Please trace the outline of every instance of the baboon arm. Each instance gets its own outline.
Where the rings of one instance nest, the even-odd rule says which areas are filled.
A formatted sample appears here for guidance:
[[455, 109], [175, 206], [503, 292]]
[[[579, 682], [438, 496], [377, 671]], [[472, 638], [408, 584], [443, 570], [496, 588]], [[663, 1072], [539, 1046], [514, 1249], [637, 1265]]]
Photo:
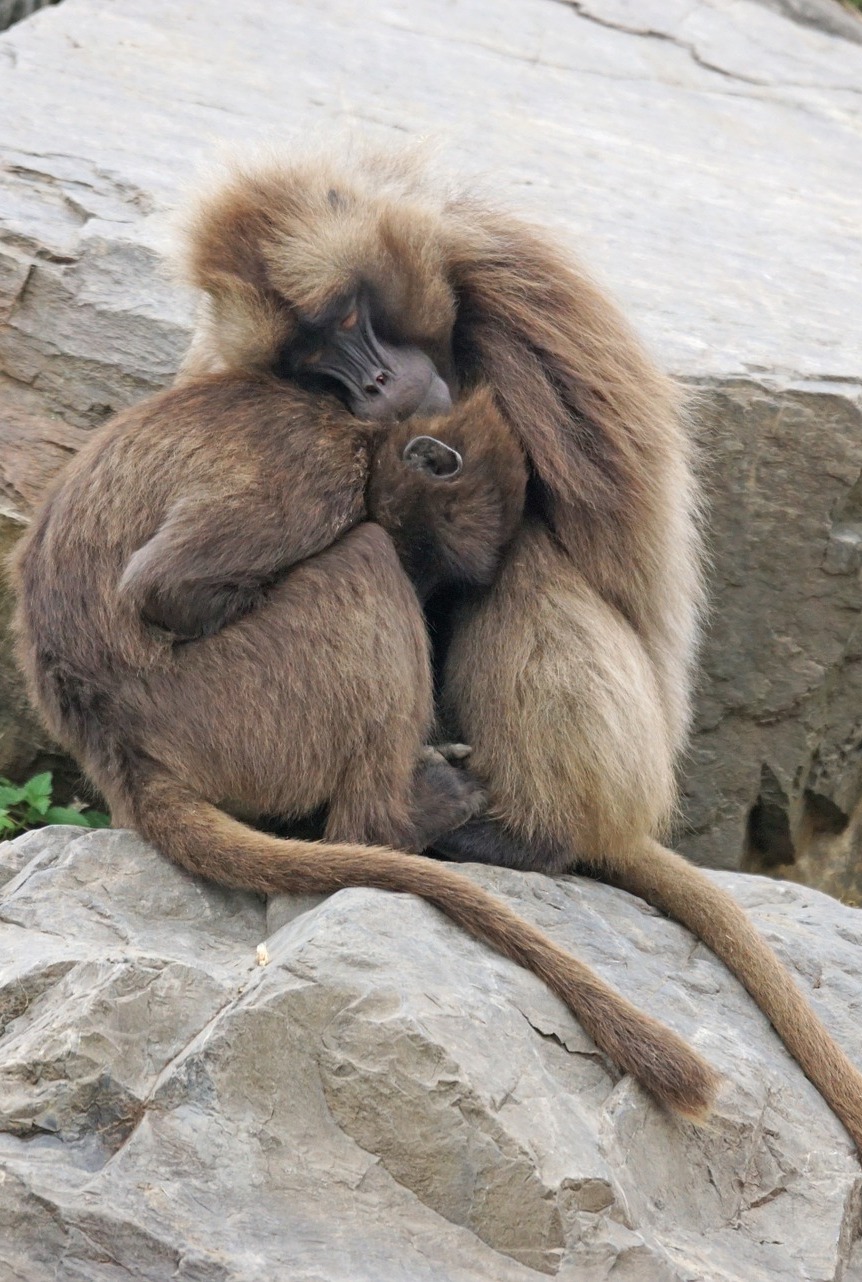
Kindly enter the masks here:
[[363, 517], [362, 494], [340, 506], [302, 503], [292, 507], [256, 493], [226, 498], [209, 494], [179, 499], [155, 534], [130, 557], [118, 588], [147, 621], [169, 631], [184, 640], [212, 634], [259, 604], [267, 587], [279, 579], [290, 567], [325, 549]]
[[[692, 500], [685, 465], [690, 450], [680, 419], [680, 392], [655, 367], [614, 305], [569, 258], [539, 232], [507, 216], [468, 209], [473, 236], [451, 250], [450, 271], [460, 297], [456, 339], [468, 369], [495, 389], [496, 404], [521, 440], [542, 487], [550, 521], [564, 544], [599, 589], [619, 578], [619, 567], [632, 566], [648, 576], [657, 544], [662, 545], [670, 489], [674, 506], [686, 509]], [[594, 565], [583, 566], [585, 552]]]

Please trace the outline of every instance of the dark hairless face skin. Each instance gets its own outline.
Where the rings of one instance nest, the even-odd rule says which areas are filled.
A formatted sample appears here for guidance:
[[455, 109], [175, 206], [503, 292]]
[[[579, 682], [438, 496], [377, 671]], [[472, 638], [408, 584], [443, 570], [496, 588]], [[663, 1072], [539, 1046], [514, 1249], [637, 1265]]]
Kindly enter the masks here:
[[426, 354], [416, 346], [394, 344], [385, 340], [376, 332], [370, 298], [361, 292], [336, 307], [324, 318], [302, 325], [286, 356], [286, 373], [297, 382], [314, 387], [324, 387], [338, 395], [352, 414], [361, 419], [402, 421], [416, 414], [427, 416], [448, 412], [453, 407], [449, 389]]

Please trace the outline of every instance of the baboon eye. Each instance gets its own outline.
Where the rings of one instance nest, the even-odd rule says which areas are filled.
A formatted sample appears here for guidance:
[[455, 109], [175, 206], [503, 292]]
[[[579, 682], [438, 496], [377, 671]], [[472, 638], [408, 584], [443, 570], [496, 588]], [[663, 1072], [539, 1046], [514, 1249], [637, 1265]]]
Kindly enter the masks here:
[[347, 330], [353, 329], [358, 321], [358, 309], [353, 307], [341, 321], [341, 328]]
[[314, 365], [320, 361], [322, 353], [319, 351], [313, 351], [304, 357], [304, 365]]

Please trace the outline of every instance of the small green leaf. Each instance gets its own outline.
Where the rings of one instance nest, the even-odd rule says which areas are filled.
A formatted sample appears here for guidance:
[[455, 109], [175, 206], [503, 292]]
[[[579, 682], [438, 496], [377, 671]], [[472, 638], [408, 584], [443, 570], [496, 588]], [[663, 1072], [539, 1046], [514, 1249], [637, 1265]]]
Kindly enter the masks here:
[[104, 829], [111, 827], [111, 818], [109, 814], [95, 810], [89, 810], [84, 812], [83, 817], [89, 827], [93, 829]]
[[44, 815], [50, 806], [52, 787], [52, 772], [47, 772], [33, 777], [24, 785], [24, 799], [39, 815]]
[[24, 785], [25, 792], [29, 795], [44, 794], [50, 792], [52, 785], [52, 772], [48, 771], [32, 776]]
[[89, 828], [87, 817], [79, 811], [68, 807], [60, 807], [52, 806], [44, 812], [43, 821], [47, 824], [63, 824]]
[[14, 784], [7, 778], [0, 776], [0, 841], [30, 828], [38, 828], [48, 824], [64, 824], [84, 828], [105, 828], [110, 826], [110, 816], [99, 811], [88, 809], [86, 805], [75, 800], [68, 806], [52, 806], [52, 772], [44, 772], [33, 777], [20, 787]]

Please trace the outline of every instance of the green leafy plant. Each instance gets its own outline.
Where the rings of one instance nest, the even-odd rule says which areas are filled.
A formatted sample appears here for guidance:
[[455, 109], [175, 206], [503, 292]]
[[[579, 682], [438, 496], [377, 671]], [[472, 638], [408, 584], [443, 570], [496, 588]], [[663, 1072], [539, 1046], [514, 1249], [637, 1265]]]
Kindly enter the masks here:
[[65, 824], [88, 828], [101, 828], [110, 826], [110, 817], [106, 814], [75, 803], [69, 806], [52, 806], [53, 781], [51, 771], [34, 776], [21, 786], [17, 785], [0, 776], [0, 840], [11, 838], [26, 830], [54, 824]]

